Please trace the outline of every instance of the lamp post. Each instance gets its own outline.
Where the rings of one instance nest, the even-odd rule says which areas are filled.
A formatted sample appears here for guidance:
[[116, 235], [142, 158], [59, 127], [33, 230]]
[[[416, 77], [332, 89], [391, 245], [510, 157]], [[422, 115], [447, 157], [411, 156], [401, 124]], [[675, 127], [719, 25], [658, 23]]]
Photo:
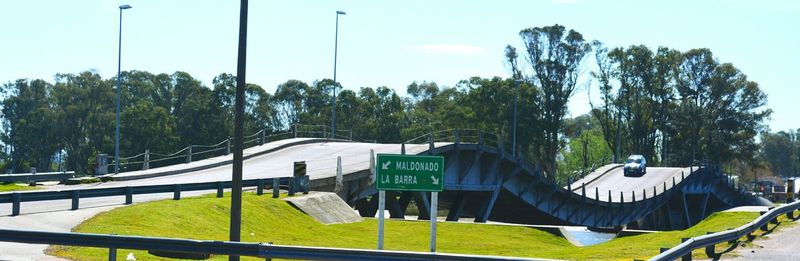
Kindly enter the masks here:
[[114, 166], [115, 164], [114, 172], [118, 174], [119, 168], [119, 154], [120, 132], [120, 104], [121, 82], [121, 45], [122, 23], [122, 11], [133, 7], [129, 5], [125, 4], [119, 6], [119, 30], [118, 53], [118, 73], [116, 81], [116, 116], [115, 139], [115, 154]]
[[336, 21], [335, 40], [334, 63], [333, 83], [332, 94], [333, 92], [332, 98], [332, 102], [333, 106], [332, 111], [331, 134], [331, 138], [335, 138], [336, 124], [336, 83], [337, 85], [336, 77], [338, 45], [338, 25], [339, 15], [343, 15], [347, 14], [343, 11], [336, 11]]
[[[248, 10], [248, 0], [240, 0], [240, 6], [238, 40], [236, 87], [234, 111], [234, 149], [232, 167], [231, 198], [230, 225], [230, 241], [237, 242], [241, 240], [242, 188], [243, 162], [244, 110], [246, 77], [246, 54], [247, 32]], [[228, 257], [230, 261], [239, 261], [241, 257], [232, 255]]]
[[514, 108], [513, 115], [512, 148], [512, 156], [516, 157], [516, 151], [517, 147], [516, 142], [517, 118], [517, 106], [519, 93], [519, 89], [520, 83], [523, 81], [520, 79], [516, 79], [515, 82], [515, 89]]

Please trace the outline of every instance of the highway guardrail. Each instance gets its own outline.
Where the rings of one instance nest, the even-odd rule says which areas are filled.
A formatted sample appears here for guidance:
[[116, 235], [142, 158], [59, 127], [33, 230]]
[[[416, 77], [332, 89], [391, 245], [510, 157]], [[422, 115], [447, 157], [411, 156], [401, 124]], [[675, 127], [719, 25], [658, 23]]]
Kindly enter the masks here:
[[195, 240], [185, 239], [111, 235], [64, 232], [50, 232], [23, 230], [0, 229], [0, 241], [20, 243], [60, 245], [105, 248], [109, 249], [109, 260], [116, 260], [117, 249], [153, 250], [158, 251], [243, 256], [266, 258], [296, 259], [309, 260], [459, 260], [468, 261], [491, 260], [536, 260], [513, 257], [487, 256], [440, 253], [374, 250], [275, 245], [270, 244], [221, 241]]
[[74, 171], [70, 171], [66, 172], [45, 172], [34, 174], [30, 173], [18, 174], [0, 174], [0, 183], [17, 182], [26, 182], [49, 181], [63, 181], [73, 177], [74, 175]]
[[754, 237], [751, 233], [758, 229], [767, 232], [769, 223], [778, 223], [777, 218], [781, 215], [786, 214], [788, 218], [795, 220], [800, 217], [794, 216], [794, 211], [800, 209], [800, 201], [794, 201], [794, 202], [763, 212], [760, 216], [751, 222], [734, 229], [713, 233], [686, 239], [680, 244], [674, 247], [667, 249], [663, 249], [662, 253], [649, 259], [652, 261], [662, 261], [679, 259], [686, 260], [691, 260], [691, 252], [696, 249], [705, 247], [705, 253], [710, 258], [718, 257], [721, 254], [715, 253], [715, 245], [720, 243], [737, 241], [741, 238], [746, 236], [750, 238]]
[[[173, 193], [173, 200], [179, 200], [183, 191], [190, 191], [213, 190], [217, 190], [217, 197], [223, 197], [223, 189], [231, 188], [231, 181], [215, 181], [213, 182], [192, 183], [159, 185], [135, 186], [67, 190], [55, 191], [39, 191], [6, 193], [0, 194], [0, 204], [5, 203], [12, 203], [12, 216], [19, 215], [22, 202], [26, 202], [71, 199], [72, 203], [71, 210], [77, 210], [79, 207], [79, 202], [80, 198], [86, 198], [120, 196], [125, 196], [125, 204], [132, 204], [133, 200], [133, 195], [142, 194], [165, 193]], [[242, 187], [255, 187], [258, 195], [263, 194], [263, 190], [267, 184], [271, 184], [273, 191], [273, 197], [276, 197], [280, 186], [288, 186], [290, 195], [299, 190], [307, 191], [309, 182], [307, 178], [303, 180], [302, 186], [296, 182], [294, 178], [268, 178], [264, 179], [251, 179], [242, 181]]]

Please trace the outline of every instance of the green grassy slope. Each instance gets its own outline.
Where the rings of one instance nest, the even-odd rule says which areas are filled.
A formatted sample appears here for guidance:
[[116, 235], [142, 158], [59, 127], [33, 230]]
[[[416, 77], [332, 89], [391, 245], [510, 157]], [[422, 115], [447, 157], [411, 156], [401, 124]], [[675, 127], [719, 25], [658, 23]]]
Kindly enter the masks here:
[[[717, 231], [738, 226], [755, 218], [758, 213], [718, 213], [694, 227], [684, 231], [667, 232], [619, 238], [602, 244], [581, 248], [573, 246], [564, 239], [546, 232], [526, 227], [463, 223], [438, 223], [437, 250], [441, 252], [454, 253], [518, 256], [545, 258], [581, 260], [628, 260], [656, 255], [660, 247], [674, 246], [680, 242], [680, 238], [700, 235], [708, 231]], [[179, 201], [166, 200], [124, 207], [100, 214], [74, 228], [75, 232], [201, 239], [206, 240], [226, 240], [228, 236], [230, 197], [216, 198], [212, 195], [194, 198], [186, 198]], [[271, 242], [275, 244], [372, 249], [376, 248], [377, 222], [374, 218], [352, 224], [324, 225], [319, 223], [292, 207], [282, 200], [245, 193], [243, 203], [242, 241], [257, 242]], [[428, 251], [429, 226], [428, 222], [400, 221], [388, 220], [385, 229], [385, 250]], [[108, 249], [77, 248], [73, 247], [51, 247], [49, 253], [77, 260], [107, 260]], [[134, 253], [138, 260], [160, 260], [144, 251], [118, 250], [118, 260], [125, 260], [127, 253]], [[227, 260], [222, 256], [215, 256], [212, 260]]]

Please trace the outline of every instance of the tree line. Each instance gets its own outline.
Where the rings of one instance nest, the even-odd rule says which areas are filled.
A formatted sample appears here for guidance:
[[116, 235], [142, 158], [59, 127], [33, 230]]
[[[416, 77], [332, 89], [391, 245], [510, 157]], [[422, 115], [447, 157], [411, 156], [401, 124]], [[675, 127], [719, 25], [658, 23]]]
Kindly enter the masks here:
[[[345, 89], [328, 78], [309, 83], [291, 79], [279, 85], [272, 95], [256, 84], [247, 84], [245, 134], [265, 129], [270, 133], [285, 130], [293, 124], [330, 125], [332, 88], [337, 88], [336, 111], [337, 129], [353, 131], [359, 137], [384, 143], [398, 143], [425, 133], [446, 129], [479, 129], [496, 134], [507, 141], [511, 141], [514, 106], [517, 102], [517, 145], [527, 160], [538, 163], [551, 180], [585, 168], [601, 159], [611, 158], [619, 143], [621, 154], [642, 154], [655, 164], [684, 166], [700, 160], [719, 164], [733, 161], [750, 162], [761, 150], [754, 137], [767, 129], [763, 122], [772, 112], [765, 108], [766, 95], [732, 64], [719, 62], [708, 49], [694, 49], [684, 52], [664, 47], [652, 50], [642, 45], [608, 48], [598, 41], [587, 41], [576, 31], [555, 25], [525, 29], [520, 32], [524, 52], [508, 45], [503, 59], [507, 62], [510, 76], [489, 78], [471, 77], [449, 87], [441, 87], [433, 82], [414, 82], [407, 86], [404, 98], [388, 87], [362, 87], [357, 90]], [[36, 166], [39, 170], [52, 170], [61, 164], [80, 173], [90, 173], [89, 165], [96, 154], [114, 152], [115, 78], [104, 79], [92, 71], [77, 74], [58, 74], [53, 82], [23, 79], [4, 84], [2, 90], [3, 168], [20, 172]], [[214, 78], [210, 87], [184, 72], [154, 74], [143, 71], [125, 71], [120, 77], [122, 112], [120, 155], [136, 155], [146, 150], [168, 152], [192, 144], [213, 144], [232, 135], [235, 75], [223, 73]], [[566, 106], [577, 90], [590, 82], [600, 99], [589, 114], [571, 118]]]

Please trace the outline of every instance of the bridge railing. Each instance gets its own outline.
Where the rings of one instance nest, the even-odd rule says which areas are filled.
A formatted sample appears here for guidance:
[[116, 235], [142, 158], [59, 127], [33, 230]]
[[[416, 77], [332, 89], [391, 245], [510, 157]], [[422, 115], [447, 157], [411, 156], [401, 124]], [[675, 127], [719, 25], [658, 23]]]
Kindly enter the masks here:
[[0, 229], [0, 241], [20, 243], [58, 245], [104, 248], [109, 249], [109, 260], [116, 260], [117, 249], [150, 250], [166, 252], [172, 252], [237, 256], [265, 258], [269, 260], [273, 258], [309, 260], [450, 260], [533, 260], [514, 257], [485, 256], [439, 253], [355, 249], [276, 245], [268, 244], [224, 241], [194, 240], [187, 239], [112, 235], [81, 233]]
[[[136, 155], [125, 157], [120, 157], [120, 172], [140, 170], [145, 170], [151, 168], [184, 163], [188, 163], [199, 160], [226, 155], [230, 154], [233, 145], [230, 137], [215, 144], [195, 145], [190, 145], [172, 153], [163, 153], [151, 152], [148, 150]], [[285, 130], [276, 131], [271, 133], [269, 129], [263, 129], [255, 133], [245, 136], [243, 142], [244, 148], [248, 148], [258, 146], [273, 141], [292, 138], [332, 138], [344, 140], [367, 142], [376, 142], [373, 140], [361, 140], [353, 137], [352, 130], [337, 130], [336, 133], [330, 133], [329, 126], [323, 125], [306, 125], [296, 124]], [[113, 169], [113, 159], [108, 166]]]
[[736, 241], [741, 238], [746, 236], [750, 238], [755, 237], [751, 234], [758, 229], [767, 232], [769, 223], [778, 224], [777, 218], [781, 215], [786, 215], [790, 219], [796, 220], [799, 217], [794, 216], [794, 211], [800, 209], [800, 201], [793, 202], [761, 213], [759, 217], [752, 221], [735, 229], [728, 230], [714, 233], [709, 232], [708, 234], [691, 238], [674, 247], [667, 249], [662, 249], [662, 253], [649, 259], [654, 261], [669, 260], [673, 260], [688, 256], [690, 260], [691, 253], [694, 249], [705, 248], [706, 255], [710, 258], [715, 258], [721, 254], [715, 253], [715, 245], [720, 243]]
[[410, 144], [443, 143], [466, 143], [481, 144], [497, 148], [503, 148], [506, 146], [510, 146], [510, 142], [503, 142], [503, 138], [498, 135], [477, 129], [450, 129], [446, 130], [441, 130], [420, 135], [403, 143]]

